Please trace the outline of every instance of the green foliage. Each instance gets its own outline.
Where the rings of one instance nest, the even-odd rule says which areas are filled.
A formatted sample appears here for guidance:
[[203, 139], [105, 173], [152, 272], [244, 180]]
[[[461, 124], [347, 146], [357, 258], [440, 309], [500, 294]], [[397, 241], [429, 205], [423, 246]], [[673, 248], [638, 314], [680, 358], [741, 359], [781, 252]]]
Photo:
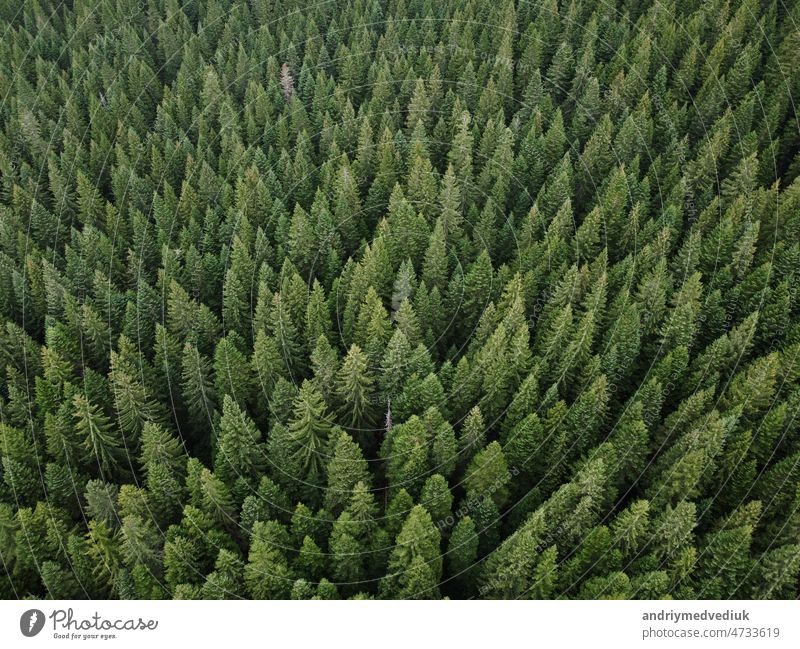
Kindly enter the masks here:
[[253, 527], [252, 539], [247, 563], [244, 569], [244, 579], [249, 595], [256, 599], [288, 599], [294, 578], [285, 554], [289, 544], [289, 537], [284, 528], [276, 521], [260, 522]]
[[42, 0], [0, 10], [0, 488], [0, 598], [737, 598], [798, 598], [800, 524], [800, 298], [800, 142], [795, 111], [800, 64], [797, 3], [720, 2], [636, 3], [425, 2], [296, 3], [121, 0], [96, 7]]
[[410, 512], [396, 540], [396, 544], [390, 556], [387, 575], [381, 583], [381, 592], [388, 596], [398, 598], [426, 598], [435, 597], [438, 593], [438, 584], [442, 569], [442, 560], [440, 546], [441, 535], [432, 522], [430, 514], [421, 506], [417, 505]]
[[259, 441], [261, 435], [252, 421], [231, 396], [226, 394], [223, 403], [223, 412], [219, 424], [219, 430], [215, 455], [215, 472], [230, 485], [238, 478], [255, 478], [263, 464], [263, 451]]
[[367, 463], [360, 448], [346, 432], [341, 430], [333, 448], [333, 454], [328, 465], [328, 486], [325, 496], [324, 507], [332, 513], [344, 508], [351, 498], [352, 490], [358, 483], [369, 484], [370, 480], [370, 475]]

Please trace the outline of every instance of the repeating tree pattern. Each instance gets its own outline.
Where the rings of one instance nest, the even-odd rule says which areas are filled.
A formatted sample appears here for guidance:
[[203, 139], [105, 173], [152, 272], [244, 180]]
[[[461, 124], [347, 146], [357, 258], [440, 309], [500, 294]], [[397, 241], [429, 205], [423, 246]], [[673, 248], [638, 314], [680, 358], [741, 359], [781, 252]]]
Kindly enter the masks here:
[[800, 3], [769, 0], [535, 0], [342, 0], [25, 0], [0, 6], [0, 598], [797, 598], [800, 568], [800, 133], [795, 106], [800, 93]]

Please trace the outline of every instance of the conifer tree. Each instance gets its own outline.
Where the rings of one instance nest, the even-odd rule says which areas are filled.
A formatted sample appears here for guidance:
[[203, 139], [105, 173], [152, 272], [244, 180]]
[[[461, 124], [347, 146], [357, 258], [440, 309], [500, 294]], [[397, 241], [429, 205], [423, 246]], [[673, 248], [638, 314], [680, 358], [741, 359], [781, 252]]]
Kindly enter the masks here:
[[213, 384], [211, 363], [199, 351], [193, 344], [186, 343], [183, 350], [182, 393], [192, 423], [201, 431], [209, 431], [213, 425], [216, 409], [216, 395]]
[[398, 598], [431, 597], [438, 595], [438, 583], [442, 568], [442, 561], [440, 553], [440, 534], [433, 524], [429, 513], [420, 505], [416, 505], [410, 512], [397, 538], [395, 547], [390, 556], [387, 576], [381, 584], [381, 591], [387, 595]]
[[344, 359], [336, 380], [336, 387], [340, 402], [343, 422], [354, 430], [367, 432], [374, 420], [374, 408], [372, 402], [372, 395], [374, 380], [369, 371], [369, 362], [367, 357], [357, 345], [353, 345]]
[[325, 496], [324, 507], [334, 513], [345, 506], [350, 501], [352, 489], [359, 483], [370, 484], [370, 476], [367, 465], [360, 448], [346, 432], [341, 431], [335, 442], [334, 451], [327, 468], [328, 476], [328, 486]]
[[288, 536], [284, 528], [278, 523], [274, 521], [259, 521], [254, 525], [251, 547], [248, 557], [248, 561], [244, 569], [244, 578], [249, 594], [256, 599], [287, 599], [290, 592], [294, 576], [285, 556], [285, 549], [289, 545]]
[[297, 479], [303, 479], [310, 485], [317, 485], [324, 474], [325, 460], [324, 450], [326, 446], [331, 425], [326, 406], [319, 392], [310, 381], [305, 380], [302, 385], [293, 405], [293, 413], [288, 429], [288, 438], [291, 445], [291, 459], [302, 473]]
[[89, 402], [85, 396], [76, 394], [73, 400], [73, 413], [77, 435], [81, 440], [85, 452], [84, 459], [87, 464], [97, 466], [101, 472], [113, 472], [123, 467], [122, 463], [125, 459], [125, 451], [118, 433], [112, 426], [108, 418], [102, 412], [98, 406]]
[[263, 465], [262, 450], [259, 442], [261, 435], [252, 421], [230, 395], [225, 395], [223, 402], [222, 415], [219, 422], [219, 432], [217, 436], [217, 446], [215, 456], [215, 473], [228, 484], [232, 484], [239, 478], [254, 478]]

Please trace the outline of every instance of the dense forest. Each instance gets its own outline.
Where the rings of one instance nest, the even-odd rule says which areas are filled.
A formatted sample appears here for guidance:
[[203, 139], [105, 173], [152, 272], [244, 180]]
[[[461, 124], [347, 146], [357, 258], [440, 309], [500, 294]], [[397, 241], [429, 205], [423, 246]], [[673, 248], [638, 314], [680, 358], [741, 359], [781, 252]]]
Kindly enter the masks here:
[[800, 579], [800, 131], [795, 103], [800, 95], [800, 2], [779, 0], [448, 0], [27, 0], [0, 4], [0, 598], [14, 598], [393, 598], [796, 598]]

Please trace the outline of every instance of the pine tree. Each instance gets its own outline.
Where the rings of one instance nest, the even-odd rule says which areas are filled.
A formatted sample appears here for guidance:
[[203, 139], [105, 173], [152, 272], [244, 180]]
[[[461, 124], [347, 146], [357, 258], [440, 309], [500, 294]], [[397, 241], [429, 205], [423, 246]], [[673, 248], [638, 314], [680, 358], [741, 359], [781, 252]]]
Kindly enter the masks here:
[[[258, 331], [255, 338], [251, 364], [253, 381], [255, 385], [252, 398], [258, 403], [269, 400], [278, 380], [287, 378], [286, 368], [279, 348], [276, 339], [263, 331]], [[260, 408], [261, 412], [265, 415], [265, 408]]]
[[473, 149], [474, 145], [473, 134], [470, 128], [471, 118], [469, 112], [465, 111], [458, 118], [458, 129], [454, 137], [452, 145], [448, 154], [448, 159], [453, 168], [454, 174], [459, 186], [462, 200], [461, 205], [462, 214], [468, 209], [472, 201], [473, 187]]
[[475, 454], [480, 449], [485, 446], [486, 424], [479, 406], [474, 406], [465, 419], [458, 439], [460, 456], [459, 461], [462, 464], [466, 464]]
[[752, 561], [749, 555], [752, 532], [751, 526], [743, 526], [738, 528], [722, 530], [710, 535], [705, 544], [703, 555], [699, 567], [699, 576], [702, 580], [704, 590], [709, 591], [702, 596], [719, 597], [734, 597], [743, 584], [744, 577], [752, 569]]
[[508, 497], [508, 484], [511, 478], [503, 451], [498, 442], [494, 441], [489, 444], [475, 455], [465, 473], [464, 483], [466, 488], [472, 495], [481, 499], [490, 498], [500, 508]]
[[197, 496], [203, 511], [214, 520], [227, 526], [231, 526], [235, 520], [235, 508], [232, 496], [228, 487], [220, 478], [206, 468], [201, 468], [197, 476]]
[[305, 536], [298, 552], [298, 556], [294, 564], [295, 570], [305, 575], [314, 580], [319, 579], [325, 567], [326, 557], [314, 541], [309, 536]]
[[441, 474], [434, 474], [428, 478], [423, 486], [420, 496], [420, 503], [429, 513], [436, 526], [440, 526], [448, 521], [451, 516], [453, 498], [450, 487], [446, 479]]
[[263, 465], [262, 455], [263, 451], [259, 442], [261, 435], [253, 422], [230, 395], [225, 395], [223, 402], [222, 415], [219, 423], [214, 468], [217, 475], [228, 484], [232, 485], [238, 478], [254, 478]]
[[329, 341], [333, 339], [331, 320], [324, 290], [321, 284], [315, 279], [309, 299], [306, 314], [305, 336], [310, 350], [318, 341], [320, 336], [325, 336]]
[[294, 576], [282, 548], [288, 547], [288, 536], [283, 528], [275, 521], [259, 521], [254, 526], [251, 546], [247, 563], [244, 569], [244, 580], [249, 593], [254, 599], [287, 599], [289, 595]]
[[248, 403], [251, 399], [253, 380], [250, 373], [251, 368], [246, 357], [237, 346], [237, 342], [244, 348], [244, 342], [233, 333], [218, 342], [215, 350], [214, 363], [215, 393], [220, 397], [231, 396], [240, 406]]
[[341, 431], [335, 442], [333, 455], [327, 467], [328, 477], [328, 486], [325, 496], [324, 505], [326, 509], [334, 513], [345, 507], [351, 498], [352, 490], [359, 482], [369, 485], [370, 477], [367, 464], [359, 447], [346, 432]]
[[475, 530], [475, 526], [470, 516], [465, 516], [458, 521], [452, 531], [448, 544], [446, 559], [448, 575], [452, 578], [461, 595], [467, 592], [471, 579], [471, 570], [475, 565], [477, 559], [478, 545], [478, 537]]
[[121, 543], [121, 554], [126, 564], [131, 568], [140, 567], [157, 574], [160, 569], [160, 543], [161, 537], [152, 521], [136, 516], [128, 516], [123, 519], [120, 529]]
[[367, 432], [373, 424], [375, 417], [372, 401], [374, 380], [370, 374], [368, 360], [366, 356], [357, 345], [353, 345], [344, 359], [336, 380], [336, 388], [341, 406], [342, 419], [347, 425], [355, 430]]
[[182, 395], [186, 405], [190, 420], [199, 431], [206, 432], [211, 430], [216, 411], [216, 400], [217, 396], [213, 387], [211, 363], [199, 351], [194, 345], [187, 343], [183, 347], [182, 372]]
[[380, 368], [380, 373], [378, 377], [378, 381], [381, 392], [389, 398], [399, 394], [410, 374], [409, 360], [412, 354], [412, 349], [407, 337], [399, 327], [394, 333], [387, 346]]
[[317, 485], [324, 474], [324, 449], [328, 439], [328, 435], [331, 425], [325, 404], [319, 392], [310, 381], [305, 380], [301, 386], [299, 393], [294, 401], [292, 419], [288, 427], [289, 439], [292, 445], [292, 460], [304, 474], [297, 479], [303, 479], [310, 485]]
[[270, 313], [269, 332], [275, 340], [286, 371], [290, 376], [294, 376], [304, 370], [304, 363], [299, 335], [282, 294], [276, 293], [273, 297], [272, 307]]
[[795, 578], [797, 574], [800, 561], [800, 556], [797, 545], [785, 545], [767, 552], [759, 558], [756, 568], [756, 573], [752, 578], [753, 589], [752, 596], [757, 599], [765, 599], [779, 596], [783, 598], [796, 596]]
[[396, 493], [402, 488], [407, 490], [411, 494], [417, 494], [421, 485], [421, 479], [428, 468], [429, 452], [427, 447], [428, 439], [428, 434], [424, 425], [418, 416], [414, 415], [407, 422], [394, 426], [388, 433], [381, 447], [380, 456], [387, 460], [387, 476], [390, 486], [394, 488]]
[[123, 336], [119, 339], [120, 353], [111, 353], [111, 367], [110, 376], [119, 425], [124, 434], [130, 438], [131, 443], [135, 443], [147, 422], [160, 419], [161, 415], [158, 404], [150, 395], [147, 387], [140, 378], [142, 371], [141, 367], [137, 367], [131, 343]]
[[141, 453], [139, 459], [140, 464], [146, 473], [161, 465], [173, 473], [179, 473], [183, 471], [186, 460], [185, 452], [180, 440], [164, 427], [156, 423], [148, 422], [143, 429], [141, 439]]
[[223, 548], [219, 552], [214, 564], [214, 571], [208, 575], [202, 587], [203, 599], [230, 599], [236, 597], [244, 589], [243, 575], [244, 563], [232, 552]]
[[125, 451], [118, 432], [112, 426], [108, 418], [102, 412], [98, 406], [89, 402], [83, 395], [76, 394], [72, 403], [76, 431], [85, 451], [84, 459], [87, 464], [97, 466], [101, 472], [109, 472], [113, 473], [122, 468], [122, 463], [125, 459]]
[[381, 593], [396, 598], [434, 598], [438, 596], [438, 583], [442, 568], [442, 559], [440, 553], [440, 534], [433, 524], [429, 513], [421, 505], [416, 505], [409, 514], [397, 538], [395, 547], [390, 556], [387, 575], [381, 584]]
[[339, 368], [339, 360], [336, 351], [331, 345], [326, 337], [320, 336], [310, 357], [311, 364], [313, 372], [313, 380], [315, 385], [322, 395], [326, 403], [333, 404], [336, 387], [336, 380]]
[[330, 545], [334, 575], [339, 581], [347, 582], [342, 586], [349, 590], [354, 591], [360, 587], [362, 582], [375, 575], [382, 574], [385, 569], [383, 557], [389, 545], [388, 540], [375, 522], [377, 508], [374, 497], [368, 490], [364, 483], [360, 482], [355, 487], [347, 509], [340, 515], [333, 527], [330, 540]]
[[437, 220], [426, 251], [422, 271], [422, 282], [431, 289], [435, 287], [441, 291], [445, 290], [448, 277], [447, 232], [444, 216], [440, 216]]

